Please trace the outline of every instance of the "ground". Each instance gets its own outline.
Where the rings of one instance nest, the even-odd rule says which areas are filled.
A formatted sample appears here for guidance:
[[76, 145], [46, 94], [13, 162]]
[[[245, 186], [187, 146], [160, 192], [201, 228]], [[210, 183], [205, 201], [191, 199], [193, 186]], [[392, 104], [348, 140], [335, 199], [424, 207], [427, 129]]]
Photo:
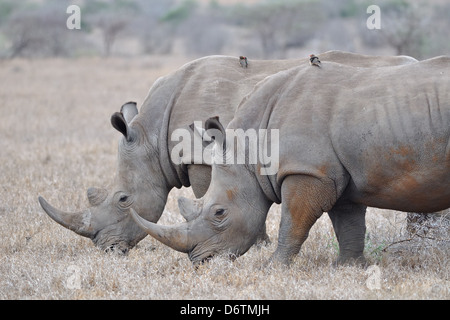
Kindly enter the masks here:
[[[280, 214], [280, 206], [272, 207], [267, 220], [268, 233], [272, 240], [270, 245], [260, 248], [251, 248], [248, 253], [232, 262], [223, 257], [218, 257], [196, 269], [191, 264], [186, 254], [175, 252], [148, 236], [125, 256], [114, 253], [107, 254], [97, 249], [89, 239], [83, 238], [53, 222], [39, 206], [38, 195], [43, 196], [52, 204], [61, 209], [73, 211], [87, 206], [86, 189], [92, 186], [103, 187], [112, 182], [115, 171], [119, 134], [110, 124], [110, 116], [125, 102], [133, 100], [141, 104], [154, 81], [185, 63], [185, 58], [147, 57], [130, 60], [118, 58], [110, 59], [86, 58], [69, 60], [59, 59], [35, 60], [0, 60], [0, 151], [0, 299], [305, 299], [450, 299], [450, 259], [448, 241], [422, 239], [400, 242], [407, 239], [405, 213], [370, 208], [367, 217], [366, 258], [374, 266], [367, 269], [355, 267], [335, 267], [331, 264], [337, 256], [337, 242], [328, 217], [325, 213], [314, 226], [299, 255], [290, 268], [279, 266], [262, 267], [276, 247]], [[176, 202], [178, 195], [193, 197], [190, 189], [172, 190], [160, 224], [171, 224], [181, 221]]]

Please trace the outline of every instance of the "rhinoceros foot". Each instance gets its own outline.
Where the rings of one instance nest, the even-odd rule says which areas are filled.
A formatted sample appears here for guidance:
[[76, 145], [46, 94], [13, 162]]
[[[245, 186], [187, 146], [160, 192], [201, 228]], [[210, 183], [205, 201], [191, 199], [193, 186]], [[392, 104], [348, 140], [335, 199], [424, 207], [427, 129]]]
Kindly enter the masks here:
[[334, 268], [335, 267], [342, 266], [355, 266], [363, 268], [366, 268], [368, 265], [368, 263], [364, 256], [351, 257], [347, 257], [339, 256], [333, 263]]

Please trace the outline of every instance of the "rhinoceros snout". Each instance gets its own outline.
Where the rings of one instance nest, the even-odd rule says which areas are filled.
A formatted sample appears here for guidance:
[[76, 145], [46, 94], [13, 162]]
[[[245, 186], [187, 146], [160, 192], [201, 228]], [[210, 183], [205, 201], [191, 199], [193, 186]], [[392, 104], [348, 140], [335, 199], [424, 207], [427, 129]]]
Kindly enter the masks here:
[[124, 255], [128, 254], [129, 250], [132, 248], [130, 247], [125, 247], [119, 244], [112, 244], [104, 249], [105, 253], [117, 253], [120, 255]]

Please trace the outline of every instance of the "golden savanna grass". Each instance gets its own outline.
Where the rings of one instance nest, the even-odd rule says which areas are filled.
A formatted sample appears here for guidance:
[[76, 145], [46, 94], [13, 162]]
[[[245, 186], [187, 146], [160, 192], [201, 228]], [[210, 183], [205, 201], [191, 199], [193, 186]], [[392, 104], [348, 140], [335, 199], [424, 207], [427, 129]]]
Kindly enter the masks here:
[[[398, 242], [407, 239], [405, 213], [369, 208], [367, 220], [366, 256], [371, 264], [376, 264], [378, 269], [366, 269], [355, 267], [333, 267], [332, 262], [337, 256], [337, 243], [328, 217], [325, 213], [314, 226], [298, 257], [290, 268], [279, 266], [262, 267], [276, 247], [280, 210], [280, 206], [274, 206], [269, 213], [267, 224], [272, 243], [266, 247], [250, 249], [248, 253], [234, 261], [218, 256], [195, 270], [185, 254], [178, 253], [147, 237], [125, 256], [99, 251], [89, 239], [83, 238], [57, 224], [46, 215], [36, 200], [40, 194], [52, 204], [64, 210], [74, 211], [87, 206], [86, 191], [89, 186], [106, 186], [112, 182], [116, 168], [117, 142], [120, 135], [109, 123], [110, 116], [125, 102], [133, 100], [141, 104], [153, 82], [159, 77], [181, 66], [185, 60], [165, 57], [149, 57], [129, 60], [119, 58], [109, 59], [86, 58], [74, 60], [18, 60], [0, 61], [0, 192], [0, 299], [296, 299], [450, 299], [449, 242], [423, 239]], [[179, 195], [193, 197], [190, 189], [172, 190], [160, 224], [172, 224], [182, 221], [175, 201]]]

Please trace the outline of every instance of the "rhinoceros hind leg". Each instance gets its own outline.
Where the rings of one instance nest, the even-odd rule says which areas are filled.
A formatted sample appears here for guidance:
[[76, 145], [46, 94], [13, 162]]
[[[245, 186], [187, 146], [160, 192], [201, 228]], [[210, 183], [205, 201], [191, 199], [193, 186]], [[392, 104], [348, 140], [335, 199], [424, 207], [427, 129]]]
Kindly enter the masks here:
[[323, 212], [328, 211], [334, 204], [336, 200], [336, 193], [333, 181], [320, 180], [312, 176], [302, 175], [293, 175], [285, 178], [282, 185], [282, 212], [279, 233], [278, 246], [275, 252], [271, 258], [271, 261], [280, 262], [284, 264], [289, 264], [294, 256], [300, 251], [301, 246], [306, 239], [310, 229]]
[[339, 201], [332, 209], [327, 212], [332, 222], [339, 245], [339, 256], [334, 265], [353, 264], [358, 264], [365, 265], [366, 262], [363, 254], [364, 246], [364, 241], [366, 229], [365, 222], [365, 215], [367, 206], [347, 202]]

